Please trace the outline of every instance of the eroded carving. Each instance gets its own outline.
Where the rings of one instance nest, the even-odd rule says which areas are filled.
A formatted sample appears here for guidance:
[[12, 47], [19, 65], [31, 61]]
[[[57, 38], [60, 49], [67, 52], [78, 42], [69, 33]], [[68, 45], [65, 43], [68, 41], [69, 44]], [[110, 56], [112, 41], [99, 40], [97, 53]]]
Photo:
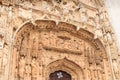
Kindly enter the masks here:
[[39, 64], [37, 60], [35, 59], [37, 58], [33, 58], [31, 64], [31, 68], [32, 72], [31, 70], [32, 74], [31, 77], [32, 75], [32, 80], [37, 80], [38, 79], [39, 71]]
[[18, 69], [19, 67], [18, 71], [19, 77], [20, 80], [24, 80], [25, 76], [25, 71], [26, 63], [25, 56], [21, 56], [20, 59]]
[[8, 58], [9, 48], [8, 46], [5, 42], [3, 50], [3, 63], [2, 61], [3, 65], [3, 69], [5, 70], [7, 65], [8, 65], [9, 56]]
[[[68, 27], [65, 28], [61, 26], [65, 25], [67, 26], [67, 24], [60, 24], [58, 28], [62, 29], [60, 30], [62, 31], [58, 31], [57, 28], [53, 29], [52, 30], [53, 24], [52, 27], [48, 26], [44, 27], [44, 23], [41, 22], [42, 26], [41, 27], [39, 23], [40, 29], [39, 29], [36, 27], [29, 29], [26, 30], [21, 32], [18, 37], [15, 38], [19, 40], [19, 42], [17, 42], [17, 47], [19, 43], [19, 48], [17, 49], [21, 50], [19, 52], [20, 54], [18, 55], [20, 58], [18, 69], [18, 70], [22, 69], [19, 72], [19, 74], [21, 73], [20, 77], [17, 78], [20, 79], [25, 79], [36, 80], [40, 78], [41, 77], [42, 79], [45, 74], [43, 74], [44, 68], [47, 64], [46, 63], [42, 64], [41, 61], [43, 58], [41, 60], [40, 56], [44, 57], [44, 62], [46, 61], [45, 59], [49, 59], [50, 62], [47, 63], [49, 63], [52, 61], [56, 60], [56, 58], [58, 55], [58, 59], [63, 58], [71, 58], [71, 55], [77, 56], [76, 57], [72, 60], [77, 62], [82, 61], [82, 64], [78, 63], [78, 65], [81, 65], [81, 67], [86, 69], [89, 73], [88, 75], [88, 79], [94, 79], [92, 80], [99, 78], [99, 80], [105, 80], [101, 77], [103, 77], [103, 70], [101, 66], [102, 61], [103, 57], [101, 53], [102, 52], [97, 51], [97, 49], [92, 45], [83, 39], [81, 38], [85, 36], [83, 35], [80, 37], [77, 36], [79, 35], [75, 35], [76, 32], [73, 30], [75, 30], [74, 26], [68, 25], [69, 26], [72, 28], [70, 29]], [[65, 29], [69, 29], [70, 30], [75, 34], [71, 34], [72, 33]], [[88, 39], [92, 37], [93, 36], [87, 36]], [[82, 57], [80, 58], [75, 58], [78, 56]], [[19, 66], [23, 66], [20, 69], [19, 68]], [[38, 60], [39, 58], [40, 60], [40, 61]], [[23, 75], [24, 73], [25, 75], [25, 76]], [[88, 34], [87, 32], [86, 35]], [[50, 56], [47, 55], [52, 55]], [[63, 32], [62, 30], [63, 28]], [[83, 32], [85, 32], [84, 30]], [[24, 35], [23, 33], [24, 31]], [[55, 54], [56, 56], [54, 56]], [[25, 73], [24, 71], [25, 69]], [[37, 23], [38, 25], [38, 22]], [[23, 46], [25, 47], [22, 47]]]
[[25, 75], [24, 79], [27, 80], [31, 80], [31, 68], [30, 64], [26, 64], [25, 67], [25, 73], [24, 77]]
[[[15, 74], [15, 80], [35, 80], [37, 79], [44, 80], [46, 76], [45, 72], [48, 71], [45, 69], [47, 65], [59, 59], [67, 58], [81, 67], [81, 70], [87, 70], [88, 74], [88, 77], [84, 76], [84, 78], [79, 78], [77, 79], [77, 76], [85, 75], [84, 71], [80, 75], [76, 75], [72, 76], [72, 80], [80, 80], [78, 79], [92, 80], [94, 79], [99, 80], [113, 80], [111, 73], [109, 62], [109, 58], [108, 60], [109, 55], [105, 53], [105, 48], [110, 46], [110, 54], [117, 53], [117, 50], [115, 50], [115, 44], [113, 44], [114, 38], [113, 32], [109, 22], [108, 15], [103, 4], [100, 2], [104, 2], [101, 0], [11, 0], [9, 1], [4, 0], [0, 1], [0, 32], [4, 37], [4, 39], [0, 40], [0, 72], [4, 72], [5, 78], [0, 79], [3, 80], [7, 80], [8, 74], [10, 79], [14, 80], [11, 76], [13, 74], [9, 74], [11, 73]], [[61, 64], [65, 61], [59, 63], [57, 67], [57, 69], [63, 69], [71, 74], [78, 73], [75, 68], [71, 65], [68, 66], [69, 67], [70, 66], [70, 70], [67, 69], [68, 62], [64, 63], [67, 65]], [[116, 65], [116, 63], [112, 62], [114, 65], [110, 65], [115, 67], [115, 70], [113, 67], [113, 72], [118, 75], [117, 69], [115, 65]], [[8, 71], [12, 68], [13, 66], [13, 70]], [[55, 67], [54, 65], [51, 69]], [[102, 42], [103, 40], [104, 38], [104, 42]], [[11, 63], [11, 59], [13, 60]], [[29, 20], [28, 22], [26, 21]], [[116, 75], [115, 76], [117, 79]], [[104, 79], [103, 78], [105, 75]]]

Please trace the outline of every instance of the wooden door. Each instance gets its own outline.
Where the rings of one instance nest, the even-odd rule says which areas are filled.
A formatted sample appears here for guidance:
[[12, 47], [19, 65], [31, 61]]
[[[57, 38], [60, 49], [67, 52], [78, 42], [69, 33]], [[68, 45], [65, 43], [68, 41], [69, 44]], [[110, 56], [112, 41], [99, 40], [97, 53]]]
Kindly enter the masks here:
[[63, 71], [59, 70], [60, 71], [55, 71], [55, 72], [50, 74], [49, 78], [51, 78], [48, 80], [71, 80], [71, 75]]

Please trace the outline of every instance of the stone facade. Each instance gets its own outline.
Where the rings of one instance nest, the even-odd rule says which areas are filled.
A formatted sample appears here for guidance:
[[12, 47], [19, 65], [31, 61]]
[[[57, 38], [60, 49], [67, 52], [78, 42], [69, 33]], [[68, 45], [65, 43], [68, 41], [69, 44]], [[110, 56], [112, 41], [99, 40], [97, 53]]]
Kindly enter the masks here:
[[[116, 39], [107, 14], [103, 0], [8, 0], [10, 1], [5, 0], [1, 0], [0, 3], [0, 60], [0, 80], [51, 80], [50, 75], [55, 72], [60, 70], [65, 72], [71, 76], [71, 80], [119, 80], [120, 76], [119, 72], [120, 68], [118, 60], [119, 60], [119, 56], [118, 49], [116, 45]], [[60, 79], [63, 80], [65, 79]]]

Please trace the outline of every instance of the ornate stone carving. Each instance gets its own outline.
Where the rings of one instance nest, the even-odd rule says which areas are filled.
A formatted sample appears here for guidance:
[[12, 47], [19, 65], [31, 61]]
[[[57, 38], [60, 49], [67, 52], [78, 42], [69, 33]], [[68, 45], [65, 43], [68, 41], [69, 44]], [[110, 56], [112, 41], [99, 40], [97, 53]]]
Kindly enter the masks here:
[[4, 36], [0, 35], [0, 50], [3, 49], [4, 43], [3, 37]]
[[5, 70], [6, 66], [7, 64], [8, 66], [8, 62], [9, 58], [8, 55], [9, 51], [9, 48], [7, 44], [4, 44], [3, 53], [3, 66]]
[[38, 43], [39, 45], [38, 40], [39, 36], [38, 38], [39, 34], [37, 32], [33, 31], [30, 33], [30, 38], [29, 42], [31, 51], [30, 52], [32, 57], [37, 57], [38, 53], [37, 55], [38, 51]]
[[82, 9], [81, 14], [81, 18], [82, 20], [81, 21], [85, 23], [88, 21], [88, 17], [87, 10]]
[[[21, 56], [20, 59], [18, 69], [19, 78], [20, 80], [24, 80], [25, 76], [25, 71], [26, 63], [25, 56]], [[28, 69], [28, 68], [27, 67], [27, 69]]]
[[[99, 40], [94, 41], [92, 39], [95, 37], [91, 34], [90, 34], [84, 30], [80, 30], [79, 32], [79, 36], [78, 33], [74, 31], [76, 30], [74, 25], [70, 25], [62, 22], [58, 24], [58, 26], [57, 27], [53, 21], [52, 23], [52, 21], [48, 23], [49, 25], [46, 24], [47, 21], [41, 21], [39, 24], [39, 21], [36, 21], [36, 22], [38, 26], [36, 27], [32, 27], [32, 28], [28, 30], [27, 27], [23, 29], [23, 31], [20, 31], [18, 32], [19, 36], [15, 38], [19, 40], [20, 40], [21, 43], [18, 42], [17, 45], [20, 46], [21, 46], [19, 50], [20, 50], [19, 52], [20, 54], [18, 55], [20, 58], [18, 69], [19, 70], [20, 63], [22, 64], [20, 70], [22, 67], [22, 71], [25, 70], [25, 72], [21, 72], [21, 73], [26, 75], [22, 75], [17, 79], [29, 79], [36, 80], [40, 78], [43, 79], [46, 74], [44, 74], [45, 68], [51, 61], [55, 61], [55, 60], [63, 58], [67, 58], [71, 59], [71, 58], [73, 54], [76, 57], [72, 58], [72, 60], [79, 64], [77, 65], [80, 66], [85, 69], [88, 70], [89, 74], [87, 74], [88, 78], [88, 80], [91, 79], [95, 80], [93, 79], [105, 80], [102, 78], [104, 74], [103, 73], [102, 74], [103, 70], [101, 66], [102, 64], [103, 66], [102, 62], [104, 52], [101, 45], [98, 46], [98, 44], [100, 44]], [[23, 55], [21, 52], [23, 49], [25, 52]], [[92, 41], [94, 42], [92, 43], [90, 43], [86, 40]], [[58, 66], [63, 65], [61, 61]], [[57, 69], [62, 69], [62, 67], [55, 66], [59, 68]], [[76, 58], [77, 56], [82, 57], [80, 58]], [[80, 60], [82, 63], [82, 64], [79, 62]], [[52, 26], [56, 26], [55, 28]], [[42, 61], [44, 61], [44, 65]], [[23, 66], [24, 64], [24, 68], [23, 70]], [[66, 68], [65, 66], [65, 70], [67, 70]], [[57, 30], [60, 29], [61, 31]], [[68, 62], [69, 63], [64, 63], [66, 64], [70, 63]], [[40, 59], [40, 62], [39, 60], [37, 59]], [[65, 26], [67, 27], [62, 27]], [[21, 47], [24, 46], [23, 48]], [[98, 48], [95, 47], [97, 46]], [[21, 57], [23, 56], [24, 58]], [[76, 79], [77, 75], [75, 78]], [[103, 54], [101, 54], [102, 52]], [[106, 56], [105, 54], [104, 56]], [[51, 67], [50, 69], [52, 69]], [[20, 73], [20, 71], [18, 72]], [[70, 27], [72, 28], [69, 28]], [[24, 32], [24, 35], [23, 33]], [[60, 55], [62, 56], [59, 56]], [[72, 68], [72, 65], [71, 66]]]
[[25, 67], [25, 73], [24, 77], [25, 75], [24, 79], [27, 80], [31, 80], [31, 68], [30, 64], [26, 64]]
[[31, 64], [31, 68], [32, 72], [31, 70], [32, 74], [31, 72], [32, 76], [31, 74], [32, 80], [37, 80], [38, 79], [39, 71], [39, 64], [37, 60], [35, 60], [37, 59], [33, 57]]
[[[102, 0], [21, 0], [17, 1], [15, 0], [7, 1], [5, 0], [0, 2], [0, 34], [4, 35], [4, 40], [0, 37], [0, 70], [6, 68], [4, 72], [5, 78], [0, 78], [0, 80], [9, 80], [5, 77], [9, 77], [9, 79], [16, 80], [48, 80], [49, 74], [58, 70], [62, 70], [72, 75], [72, 80], [109, 80], [113, 80], [112, 71], [112, 66], [116, 68], [113, 68], [116, 78], [118, 73], [117, 70], [116, 63], [113, 62], [114, 65], [109, 65], [109, 57], [111, 53], [118, 53], [114, 51], [114, 46], [112, 44], [114, 40], [113, 37], [114, 36], [108, 19], [107, 13], [102, 3], [101, 5]], [[113, 48], [109, 51], [105, 48], [108, 46], [107, 43], [109, 43], [111, 48]], [[6, 46], [5, 43], [9, 43]]]
[[102, 29], [101, 31], [101, 27], [98, 23], [95, 29], [95, 34], [94, 38], [96, 39], [97, 38], [102, 38], [103, 36]]

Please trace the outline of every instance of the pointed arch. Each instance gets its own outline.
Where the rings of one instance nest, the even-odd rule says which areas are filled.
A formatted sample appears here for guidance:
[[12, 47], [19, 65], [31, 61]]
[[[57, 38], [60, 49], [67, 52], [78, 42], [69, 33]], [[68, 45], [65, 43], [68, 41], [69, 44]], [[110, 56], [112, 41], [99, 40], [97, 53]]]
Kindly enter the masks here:
[[49, 80], [49, 75], [54, 72], [57, 71], [61, 70], [66, 72], [71, 75], [72, 75], [72, 80], [84, 80], [84, 72], [82, 68], [74, 62], [66, 58], [62, 58], [64, 59], [60, 59], [55, 61], [48, 64], [46, 68], [45, 73], [46, 74], [48, 75], [46, 80]]

